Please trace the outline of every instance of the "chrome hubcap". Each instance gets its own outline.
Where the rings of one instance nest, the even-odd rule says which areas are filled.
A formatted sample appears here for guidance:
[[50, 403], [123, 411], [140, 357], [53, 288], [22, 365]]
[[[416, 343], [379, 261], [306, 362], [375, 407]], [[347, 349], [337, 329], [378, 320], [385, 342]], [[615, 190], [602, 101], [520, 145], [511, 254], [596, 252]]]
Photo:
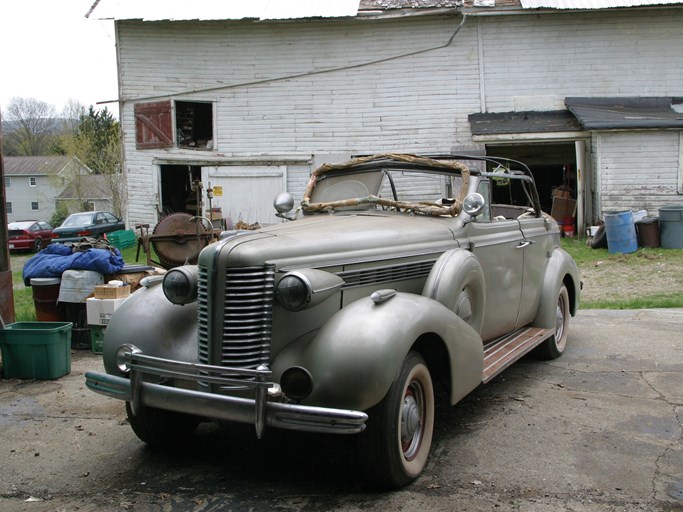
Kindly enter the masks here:
[[456, 314], [462, 319], [469, 324], [471, 320], [472, 316], [472, 306], [470, 298], [467, 290], [463, 290], [458, 298], [457, 305]]
[[417, 453], [420, 446], [423, 428], [423, 417], [422, 410], [423, 404], [422, 391], [417, 383], [412, 383], [407, 390], [403, 400], [403, 405], [401, 413], [401, 442], [404, 455], [407, 460], [411, 460]]
[[563, 301], [564, 300], [560, 299], [556, 311], [556, 330], [555, 334], [556, 338], [561, 338], [563, 333], [564, 325], [564, 314]]
[[555, 341], [557, 348], [561, 351], [564, 346], [564, 342], [563, 338], [565, 323], [565, 304], [564, 297], [561, 295], [559, 298], [556, 310], [556, 320]]

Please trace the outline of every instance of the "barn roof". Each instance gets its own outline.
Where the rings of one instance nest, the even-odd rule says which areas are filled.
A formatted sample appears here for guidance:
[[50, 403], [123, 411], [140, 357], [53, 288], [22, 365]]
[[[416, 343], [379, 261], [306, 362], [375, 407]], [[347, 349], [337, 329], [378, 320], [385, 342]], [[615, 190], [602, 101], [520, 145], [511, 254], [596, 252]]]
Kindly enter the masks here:
[[86, 16], [99, 19], [159, 21], [164, 20], [233, 20], [250, 19], [262, 21], [295, 19], [352, 17], [377, 14], [390, 14], [394, 12], [420, 14], [443, 11], [464, 12], [469, 14], [535, 10], [600, 10], [614, 8], [677, 5], [683, 5], [683, 0], [276, 0], [225, 1], [205, 0], [165, 0], [161, 2], [141, 2], [137, 0], [96, 0]]

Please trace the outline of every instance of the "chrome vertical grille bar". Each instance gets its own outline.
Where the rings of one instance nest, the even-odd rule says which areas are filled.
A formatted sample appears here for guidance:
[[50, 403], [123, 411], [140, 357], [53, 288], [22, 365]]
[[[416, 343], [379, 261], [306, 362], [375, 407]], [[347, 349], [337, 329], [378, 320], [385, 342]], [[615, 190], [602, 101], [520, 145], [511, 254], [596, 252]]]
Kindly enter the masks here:
[[[208, 319], [208, 274], [200, 268], [199, 279], [199, 359], [200, 363], [243, 369], [255, 369], [260, 365], [269, 363], [270, 355], [272, 315], [274, 292], [274, 266], [267, 265], [262, 267], [227, 268], [225, 274], [225, 293], [221, 298], [223, 304], [213, 304], [213, 311], [222, 311], [221, 339], [212, 340]], [[253, 381], [253, 377], [239, 377], [247, 383]]]
[[208, 270], [200, 265], [198, 275], [198, 362], [208, 364], [209, 360], [208, 340], [209, 336], [208, 309]]

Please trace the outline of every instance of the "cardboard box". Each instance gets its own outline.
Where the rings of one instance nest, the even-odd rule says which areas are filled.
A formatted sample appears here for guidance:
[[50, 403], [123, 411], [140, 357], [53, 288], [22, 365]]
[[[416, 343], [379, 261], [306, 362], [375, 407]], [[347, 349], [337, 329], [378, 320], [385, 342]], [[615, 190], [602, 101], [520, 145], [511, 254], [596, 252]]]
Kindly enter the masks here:
[[576, 205], [576, 200], [559, 197], [555, 197], [553, 200], [551, 215], [555, 220], [562, 223], [565, 217], [575, 217], [574, 213]]
[[571, 197], [571, 193], [569, 189], [558, 187], [553, 190], [553, 198], [559, 198], [570, 199]]
[[96, 285], [94, 291], [94, 297], [98, 299], [116, 299], [128, 297], [130, 294], [131, 285], [118, 286], [100, 285]]
[[88, 298], [86, 301], [86, 311], [88, 324], [93, 325], [107, 326], [113, 313], [128, 298], [112, 299], [106, 299]]
[[217, 220], [222, 220], [223, 216], [221, 211], [207, 211], [206, 213], [206, 217], [210, 220], [212, 221]]

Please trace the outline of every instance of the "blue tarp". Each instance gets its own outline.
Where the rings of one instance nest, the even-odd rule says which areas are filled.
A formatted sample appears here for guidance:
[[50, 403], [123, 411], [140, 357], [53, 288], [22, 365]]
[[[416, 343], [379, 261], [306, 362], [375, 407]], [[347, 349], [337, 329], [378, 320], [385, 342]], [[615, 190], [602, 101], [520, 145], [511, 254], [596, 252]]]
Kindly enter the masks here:
[[24, 266], [22, 274], [25, 286], [30, 286], [30, 278], [60, 277], [65, 270], [87, 270], [94, 271], [104, 274], [113, 274], [121, 270], [124, 265], [124, 261], [119, 250], [114, 247], [110, 250], [93, 248], [77, 252], [72, 252], [72, 248], [61, 244], [53, 243], [27, 261]]

